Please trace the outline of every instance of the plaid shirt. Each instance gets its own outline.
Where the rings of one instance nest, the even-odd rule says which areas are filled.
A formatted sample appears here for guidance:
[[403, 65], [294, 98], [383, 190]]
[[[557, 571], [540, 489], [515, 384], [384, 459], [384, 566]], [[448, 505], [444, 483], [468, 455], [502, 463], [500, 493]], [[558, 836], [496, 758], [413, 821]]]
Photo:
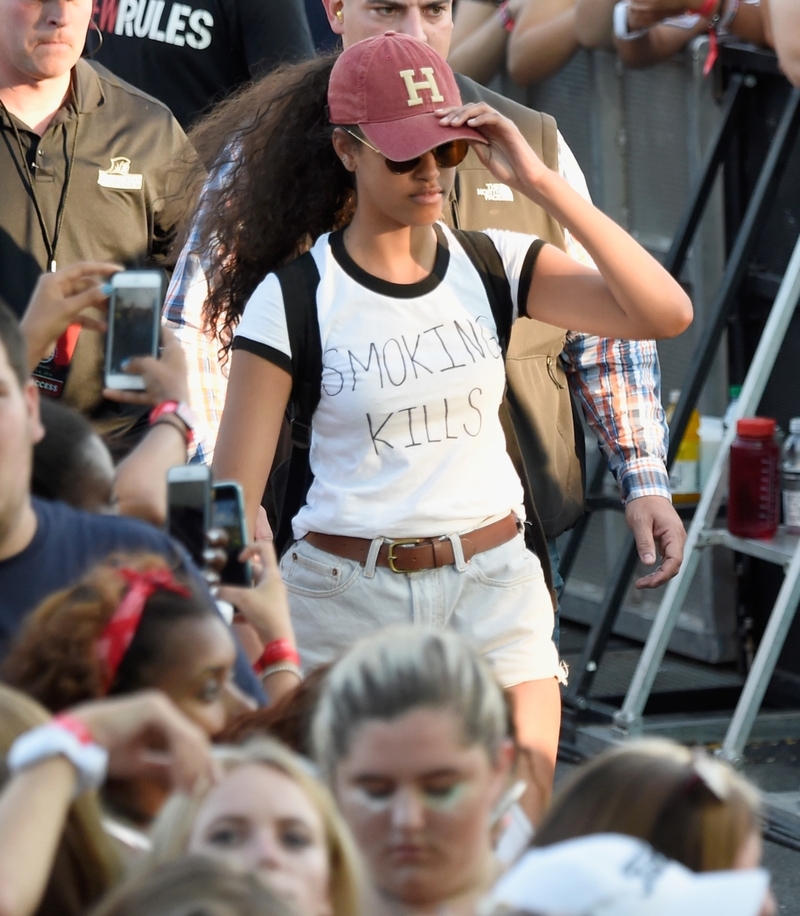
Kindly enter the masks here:
[[[618, 483], [624, 501], [647, 495], [670, 497], [669, 478], [665, 466], [668, 443], [668, 429], [660, 398], [660, 370], [655, 342], [606, 339], [570, 331], [561, 356], [573, 394], [578, 398], [588, 423], [595, 434], [605, 458]], [[173, 325], [187, 356], [191, 407], [197, 416], [195, 462], [211, 463], [227, 385], [228, 364], [219, 362], [219, 344], [205, 326], [203, 308], [207, 292], [206, 275], [199, 255], [199, 232], [195, 224], [179, 259], [167, 294], [164, 319]], [[559, 134], [559, 173], [577, 190], [588, 198], [585, 180], [575, 158]], [[565, 232], [568, 252], [578, 262], [593, 266], [590, 258], [578, 241]], [[224, 180], [226, 169], [220, 169], [209, 180], [207, 188], [216, 189]]]

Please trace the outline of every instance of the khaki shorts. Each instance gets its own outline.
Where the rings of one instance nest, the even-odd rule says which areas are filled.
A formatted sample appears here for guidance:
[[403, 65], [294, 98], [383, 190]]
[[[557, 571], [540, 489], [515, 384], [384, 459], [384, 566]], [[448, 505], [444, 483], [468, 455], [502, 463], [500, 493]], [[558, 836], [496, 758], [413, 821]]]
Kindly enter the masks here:
[[458, 535], [451, 536], [457, 561], [456, 565], [410, 573], [397, 573], [373, 563], [382, 539], [376, 539], [365, 565], [327, 553], [302, 540], [294, 543], [281, 560], [281, 572], [288, 589], [292, 616], [303, 667], [306, 671], [337, 658], [359, 639], [385, 626], [412, 623], [438, 628], [451, 627], [463, 635], [489, 663], [503, 687], [563, 675], [553, 638], [554, 612], [538, 558], [525, 548], [523, 536], [474, 556], [469, 563], [464, 562]]

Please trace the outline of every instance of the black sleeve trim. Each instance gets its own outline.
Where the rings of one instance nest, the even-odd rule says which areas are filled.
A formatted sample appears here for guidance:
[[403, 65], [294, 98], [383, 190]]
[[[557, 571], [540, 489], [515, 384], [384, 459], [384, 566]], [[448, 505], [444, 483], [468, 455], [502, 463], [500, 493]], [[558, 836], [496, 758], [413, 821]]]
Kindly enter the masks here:
[[257, 341], [241, 336], [237, 335], [232, 342], [231, 349], [241, 349], [251, 353], [277, 366], [285, 371], [291, 376], [292, 374], [292, 366], [291, 359], [288, 355], [277, 349]]
[[519, 317], [529, 317], [527, 311], [527, 302], [534, 271], [539, 254], [546, 243], [541, 239], [537, 239], [532, 242], [524, 259], [520, 277], [517, 299], [517, 309]]

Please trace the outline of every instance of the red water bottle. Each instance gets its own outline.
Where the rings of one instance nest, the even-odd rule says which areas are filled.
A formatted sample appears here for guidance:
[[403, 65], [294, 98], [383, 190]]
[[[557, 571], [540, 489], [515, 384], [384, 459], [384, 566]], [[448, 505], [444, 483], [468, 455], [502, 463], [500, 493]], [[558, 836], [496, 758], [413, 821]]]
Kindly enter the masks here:
[[736, 536], [752, 538], [771, 538], [776, 533], [779, 519], [780, 493], [780, 453], [775, 438], [776, 420], [756, 417], [742, 419], [737, 422], [737, 436], [730, 449], [730, 473], [728, 511], [728, 530]]

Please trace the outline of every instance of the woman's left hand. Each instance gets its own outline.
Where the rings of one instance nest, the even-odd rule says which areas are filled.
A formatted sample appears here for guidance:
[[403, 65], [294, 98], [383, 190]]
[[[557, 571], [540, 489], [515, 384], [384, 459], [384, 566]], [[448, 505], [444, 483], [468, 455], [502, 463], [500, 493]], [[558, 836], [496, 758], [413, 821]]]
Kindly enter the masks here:
[[104, 262], [80, 262], [49, 273], [43, 273], [39, 278], [20, 322], [20, 326], [27, 345], [31, 370], [53, 350], [59, 337], [65, 332], [71, 323], [76, 323], [89, 329], [102, 332], [106, 330], [105, 316], [108, 294], [101, 281], [123, 269], [121, 265]]
[[442, 116], [440, 123], [444, 126], [460, 127], [465, 125], [475, 129], [484, 136], [486, 143], [470, 141], [470, 145], [484, 165], [496, 179], [523, 193], [548, 169], [530, 147], [515, 124], [485, 103], [471, 103], [458, 108], [440, 109], [435, 113]]

